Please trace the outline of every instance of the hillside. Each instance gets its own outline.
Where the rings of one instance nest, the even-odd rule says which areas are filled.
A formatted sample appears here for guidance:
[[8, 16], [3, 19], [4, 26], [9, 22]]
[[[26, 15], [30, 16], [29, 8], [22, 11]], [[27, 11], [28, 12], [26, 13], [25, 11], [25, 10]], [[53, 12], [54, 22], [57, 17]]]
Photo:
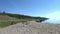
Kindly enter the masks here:
[[8, 13], [2, 12], [4, 13], [0, 13], [0, 27], [6, 27], [10, 25], [12, 25], [23, 22], [29, 21], [33, 21], [34, 20], [41, 23], [43, 21], [47, 20], [49, 18], [39, 17], [35, 17], [24, 15], [18, 14], [14, 14]]
[[14, 14], [2, 12], [1, 14], [0, 12], [0, 19], [5, 19], [3, 20], [8, 19], [22, 19], [33, 20], [39, 19], [43, 20], [43, 21], [48, 19], [49, 18], [41, 17], [36, 17], [25, 15], [18, 14]]
[[14, 17], [11, 17], [7, 15], [0, 15], [0, 21], [9, 21], [16, 20], [20, 20]]

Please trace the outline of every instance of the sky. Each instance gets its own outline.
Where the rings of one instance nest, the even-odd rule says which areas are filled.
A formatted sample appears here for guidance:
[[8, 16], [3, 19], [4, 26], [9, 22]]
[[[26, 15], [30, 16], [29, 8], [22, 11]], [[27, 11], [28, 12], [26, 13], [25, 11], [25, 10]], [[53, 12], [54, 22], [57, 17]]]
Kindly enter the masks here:
[[10, 13], [22, 14], [32, 16], [38, 16], [41, 17], [39, 16], [44, 17], [50, 18], [51, 21], [51, 19], [56, 20], [60, 20], [60, 14], [59, 16], [60, 12], [60, 0], [0, 0], [0, 11], [4, 11], [3, 10]]

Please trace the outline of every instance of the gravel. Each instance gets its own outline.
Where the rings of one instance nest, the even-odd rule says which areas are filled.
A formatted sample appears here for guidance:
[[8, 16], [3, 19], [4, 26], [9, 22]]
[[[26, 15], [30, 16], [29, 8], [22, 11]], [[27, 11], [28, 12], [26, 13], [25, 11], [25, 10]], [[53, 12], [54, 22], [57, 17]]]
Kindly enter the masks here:
[[[29, 22], [15, 24], [16, 25], [12, 25], [8, 27], [4, 28], [0, 28], [0, 34], [60, 34], [60, 25], [50, 24], [40, 23], [33, 21], [27, 21]], [[26, 25], [26, 23], [27, 23], [27, 24]]]

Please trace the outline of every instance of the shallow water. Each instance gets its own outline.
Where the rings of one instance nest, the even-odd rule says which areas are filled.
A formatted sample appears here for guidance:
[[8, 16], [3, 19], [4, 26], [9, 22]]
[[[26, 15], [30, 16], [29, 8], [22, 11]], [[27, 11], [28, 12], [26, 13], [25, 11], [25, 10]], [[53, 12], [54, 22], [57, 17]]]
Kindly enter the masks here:
[[51, 23], [54, 24], [60, 24], [60, 20], [56, 20], [50, 19], [52, 20], [46, 20], [45, 22]]

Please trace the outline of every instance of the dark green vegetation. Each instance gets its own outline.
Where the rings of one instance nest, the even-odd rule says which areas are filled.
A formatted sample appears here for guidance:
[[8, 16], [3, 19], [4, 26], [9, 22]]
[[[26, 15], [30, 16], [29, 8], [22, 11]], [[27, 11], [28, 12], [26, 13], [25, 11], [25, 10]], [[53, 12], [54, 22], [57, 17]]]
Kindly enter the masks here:
[[5, 13], [5, 11], [4, 11], [0, 13], [0, 27], [5, 27], [11, 25], [22, 22], [27, 21], [31, 20], [29, 21], [34, 20], [39, 20], [41, 22], [47, 20], [49, 18], [41, 17], [37, 17], [29, 16], [25, 15], [17, 14]]
[[0, 27], [5, 27], [13, 24], [10, 24], [13, 22], [9, 21], [6, 21], [4, 22], [0, 22]]
[[10, 25], [13, 25], [19, 23], [19, 21], [2, 21], [4, 22], [0, 22], [0, 27], [2, 28], [6, 27]]

